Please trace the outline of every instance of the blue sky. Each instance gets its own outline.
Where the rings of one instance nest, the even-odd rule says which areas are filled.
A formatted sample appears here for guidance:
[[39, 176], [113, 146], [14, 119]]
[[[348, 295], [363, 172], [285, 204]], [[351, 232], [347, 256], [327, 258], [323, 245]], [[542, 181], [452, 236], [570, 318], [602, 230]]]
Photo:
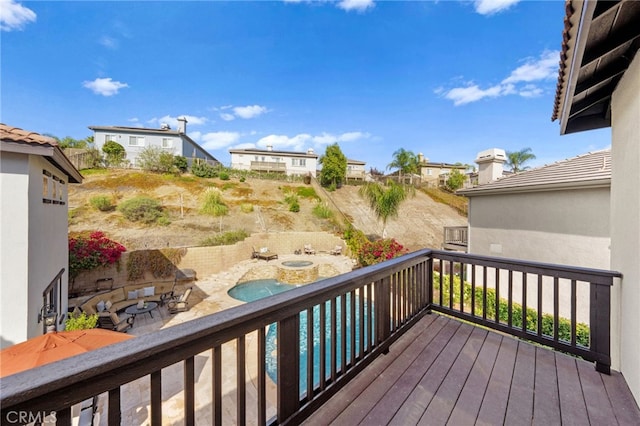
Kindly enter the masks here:
[[540, 165], [609, 146], [609, 129], [559, 137], [559, 123], [550, 121], [555, 93], [565, 2], [504, 0], [462, 1], [382, 1], [361, 0], [327, 1], [194, 2], [144, 1], [77, 2], [0, 0], [1, 74], [1, 122], [54, 136], [81, 138], [91, 135], [88, 125], [158, 127], [165, 121], [175, 127], [179, 116], [188, 117], [188, 134], [227, 166], [231, 160], [227, 149], [272, 146], [277, 150], [314, 150], [322, 154], [329, 143], [338, 142], [346, 155], [383, 171], [399, 147], [423, 154], [432, 161], [472, 163], [478, 152], [493, 147], [514, 151], [530, 146], [538, 158], [531, 165]]

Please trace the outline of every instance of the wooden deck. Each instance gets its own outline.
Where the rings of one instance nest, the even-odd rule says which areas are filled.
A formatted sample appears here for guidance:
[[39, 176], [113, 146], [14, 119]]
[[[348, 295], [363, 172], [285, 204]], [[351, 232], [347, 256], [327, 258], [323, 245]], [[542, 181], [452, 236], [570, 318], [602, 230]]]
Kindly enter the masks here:
[[640, 425], [640, 412], [621, 374], [615, 371], [609, 376], [596, 372], [592, 364], [576, 358], [436, 314], [429, 314], [391, 346], [389, 354], [381, 356], [369, 366], [308, 419], [305, 424], [366, 425], [445, 425], [519, 425], [532, 424], [549, 426], [563, 424], [586, 425]]

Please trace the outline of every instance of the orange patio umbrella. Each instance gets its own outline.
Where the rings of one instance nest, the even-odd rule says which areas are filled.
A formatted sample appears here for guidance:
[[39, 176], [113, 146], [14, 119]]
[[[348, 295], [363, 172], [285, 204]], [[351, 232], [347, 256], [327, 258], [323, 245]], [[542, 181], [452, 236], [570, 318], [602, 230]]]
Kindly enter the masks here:
[[94, 329], [54, 332], [42, 335], [4, 349], [0, 351], [0, 378], [83, 353], [132, 338], [134, 337], [125, 333], [96, 328]]

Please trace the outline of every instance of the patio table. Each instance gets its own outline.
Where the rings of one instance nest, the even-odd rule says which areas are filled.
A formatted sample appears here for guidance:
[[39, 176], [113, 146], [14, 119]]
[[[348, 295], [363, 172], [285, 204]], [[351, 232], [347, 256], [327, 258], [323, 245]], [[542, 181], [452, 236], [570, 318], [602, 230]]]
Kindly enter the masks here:
[[131, 305], [125, 309], [125, 313], [131, 315], [135, 319], [136, 315], [147, 313], [153, 318], [152, 311], [158, 307], [158, 302], [146, 302], [142, 308], [138, 308], [137, 304]]

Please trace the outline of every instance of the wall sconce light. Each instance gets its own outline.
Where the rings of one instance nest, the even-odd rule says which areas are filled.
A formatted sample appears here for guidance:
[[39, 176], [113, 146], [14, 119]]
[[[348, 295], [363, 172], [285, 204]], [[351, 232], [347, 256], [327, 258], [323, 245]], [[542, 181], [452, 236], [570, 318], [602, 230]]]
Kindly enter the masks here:
[[43, 332], [52, 332], [56, 330], [56, 324], [57, 312], [55, 311], [53, 306], [49, 305], [45, 305], [40, 309], [40, 313], [38, 315], [38, 323], [43, 322]]

